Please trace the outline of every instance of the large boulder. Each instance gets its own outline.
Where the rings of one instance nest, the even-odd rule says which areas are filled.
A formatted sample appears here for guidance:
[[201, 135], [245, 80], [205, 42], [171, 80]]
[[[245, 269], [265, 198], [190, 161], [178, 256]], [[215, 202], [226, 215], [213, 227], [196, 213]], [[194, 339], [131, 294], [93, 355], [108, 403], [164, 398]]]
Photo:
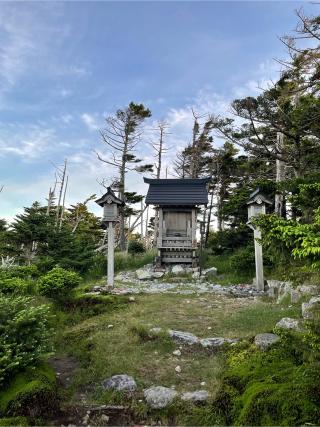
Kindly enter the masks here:
[[203, 390], [197, 390], [199, 391], [189, 392], [184, 393], [181, 395], [181, 399], [185, 401], [190, 401], [195, 403], [199, 402], [203, 402], [207, 401], [209, 397], [209, 393], [207, 391]]
[[173, 340], [186, 344], [191, 345], [196, 344], [199, 342], [199, 338], [192, 334], [192, 333], [174, 330], [169, 330], [169, 334]]
[[161, 386], [154, 386], [149, 388], [144, 391], [144, 396], [147, 403], [151, 408], [158, 409], [164, 408], [171, 404], [173, 402], [174, 398], [178, 396], [178, 393], [174, 390], [173, 389]]
[[122, 375], [115, 375], [107, 379], [102, 382], [102, 385], [105, 390], [130, 391], [131, 392], [136, 390], [137, 386], [135, 380], [131, 376], [124, 374], [120, 374]]
[[283, 318], [276, 324], [276, 328], [285, 329], [291, 330], [300, 331], [302, 330], [300, 326], [299, 321], [298, 319], [288, 318]]
[[260, 349], [264, 351], [267, 350], [268, 347], [278, 341], [281, 338], [277, 335], [272, 333], [263, 333], [256, 335], [254, 341], [255, 345]]
[[215, 337], [213, 338], [205, 338], [200, 340], [200, 344], [204, 347], [207, 348], [211, 348], [213, 349], [221, 347], [225, 345], [226, 344], [230, 344], [235, 343], [239, 340], [235, 339], [231, 339], [220, 337]]

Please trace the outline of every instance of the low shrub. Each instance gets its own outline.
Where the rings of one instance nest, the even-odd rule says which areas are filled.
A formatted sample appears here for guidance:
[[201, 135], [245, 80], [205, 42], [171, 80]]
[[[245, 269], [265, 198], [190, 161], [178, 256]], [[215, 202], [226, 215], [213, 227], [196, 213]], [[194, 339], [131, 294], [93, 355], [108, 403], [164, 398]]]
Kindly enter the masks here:
[[24, 266], [13, 266], [6, 268], [0, 268], [0, 279], [19, 278], [25, 279], [24, 280], [37, 278], [39, 276], [39, 272], [37, 266], [33, 264], [32, 265]]
[[35, 363], [51, 349], [50, 342], [50, 337], [52, 333], [50, 326], [50, 320], [49, 306], [45, 305], [34, 306], [32, 298], [23, 296], [6, 296], [0, 293], [0, 384], [3, 383], [10, 377], [17, 372]]
[[40, 294], [53, 299], [58, 300], [67, 299], [70, 295], [73, 289], [79, 285], [81, 281], [81, 277], [77, 273], [70, 271], [64, 269], [59, 267], [55, 267], [50, 271], [39, 279], [38, 284], [38, 289]]
[[254, 248], [250, 246], [246, 246], [248, 247], [241, 248], [237, 250], [234, 254], [230, 256], [229, 261], [230, 259], [230, 265], [231, 269], [237, 272], [253, 272], [255, 267], [255, 257]]
[[0, 279], [0, 293], [10, 294], [14, 293], [21, 294], [25, 294], [32, 289], [32, 284], [25, 281], [25, 280], [15, 277], [12, 278]]
[[139, 240], [135, 239], [131, 240], [130, 240], [128, 244], [128, 253], [131, 254], [140, 254], [145, 252], [146, 250], [143, 242]]
[[242, 225], [234, 229], [232, 228], [221, 231], [210, 232], [208, 240], [206, 247], [211, 250], [212, 254], [218, 254], [229, 253], [238, 248], [247, 245], [252, 239], [252, 232], [247, 225]]

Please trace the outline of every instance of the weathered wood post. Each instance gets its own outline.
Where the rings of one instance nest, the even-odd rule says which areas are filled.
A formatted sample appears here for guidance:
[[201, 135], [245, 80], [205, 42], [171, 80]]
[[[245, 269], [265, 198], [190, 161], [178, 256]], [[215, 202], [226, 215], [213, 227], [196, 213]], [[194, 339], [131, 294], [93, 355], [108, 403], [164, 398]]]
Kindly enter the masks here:
[[96, 200], [96, 203], [103, 207], [103, 213], [102, 224], [103, 228], [107, 228], [108, 232], [108, 263], [107, 282], [108, 286], [113, 287], [114, 285], [114, 248], [115, 244], [114, 240], [114, 229], [115, 225], [119, 220], [119, 207], [123, 207], [125, 203], [117, 197], [115, 195], [110, 186], [107, 192], [100, 199]]
[[256, 226], [252, 224], [251, 219], [261, 214], [266, 214], [266, 205], [270, 205], [273, 203], [265, 197], [258, 188], [251, 194], [247, 203], [248, 207], [248, 220], [247, 224], [254, 232], [255, 263], [256, 269], [256, 286], [258, 290], [264, 290], [264, 283], [263, 262], [262, 244], [258, 241], [261, 240], [261, 231]]

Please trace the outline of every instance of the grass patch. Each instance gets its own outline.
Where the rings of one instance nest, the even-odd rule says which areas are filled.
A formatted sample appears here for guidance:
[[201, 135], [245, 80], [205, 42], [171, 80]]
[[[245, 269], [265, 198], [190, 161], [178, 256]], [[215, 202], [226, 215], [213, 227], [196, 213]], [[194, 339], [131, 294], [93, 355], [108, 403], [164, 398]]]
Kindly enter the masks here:
[[[214, 397], [219, 387], [221, 374], [225, 367], [224, 352], [213, 354], [201, 348], [182, 346], [180, 358], [171, 353], [180, 346], [171, 340], [165, 331], [170, 328], [194, 333], [201, 338], [220, 336], [231, 338], [238, 337], [250, 337], [260, 332], [265, 332], [272, 329], [277, 321], [286, 316], [294, 316], [298, 311], [298, 307], [286, 308], [279, 305], [272, 305], [266, 302], [256, 302], [246, 299], [237, 299], [211, 294], [207, 294], [200, 297], [193, 295], [188, 296], [167, 294], [136, 295], [136, 302], [125, 305], [123, 310], [112, 310], [84, 320], [67, 328], [60, 340], [61, 349], [75, 356], [80, 362], [80, 366], [75, 375], [74, 390], [86, 388], [93, 390], [89, 397], [93, 402], [113, 404], [127, 403], [127, 399], [117, 393], [105, 392], [100, 385], [103, 380], [113, 375], [125, 373], [134, 377], [137, 381], [139, 390], [155, 385], [174, 386], [181, 392], [197, 390], [201, 388], [201, 382], [205, 381], [208, 392]], [[212, 417], [208, 412], [198, 410], [199, 420], [203, 418], [203, 425], [210, 424]], [[193, 410], [183, 422], [191, 424], [197, 421]], [[161, 327], [163, 332], [159, 334], [149, 333], [152, 327]], [[176, 373], [175, 368], [178, 364], [181, 368], [181, 373]]]
[[210, 279], [215, 283], [223, 285], [236, 284], [247, 283], [251, 283], [255, 273], [250, 271], [237, 272], [232, 269], [230, 263], [230, 254], [224, 254], [220, 255], [207, 255], [204, 260], [203, 268], [216, 267], [218, 271], [218, 275]]

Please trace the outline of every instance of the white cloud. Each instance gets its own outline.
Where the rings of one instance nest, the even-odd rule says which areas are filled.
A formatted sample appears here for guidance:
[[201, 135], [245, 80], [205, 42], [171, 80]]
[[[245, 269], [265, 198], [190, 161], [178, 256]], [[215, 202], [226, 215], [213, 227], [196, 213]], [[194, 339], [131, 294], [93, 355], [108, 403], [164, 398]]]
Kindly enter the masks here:
[[83, 113], [81, 116], [81, 118], [85, 125], [91, 130], [95, 130], [95, 131], [99, 129], [99, 126], [96, 118], [94, 115], [87, 113]]

